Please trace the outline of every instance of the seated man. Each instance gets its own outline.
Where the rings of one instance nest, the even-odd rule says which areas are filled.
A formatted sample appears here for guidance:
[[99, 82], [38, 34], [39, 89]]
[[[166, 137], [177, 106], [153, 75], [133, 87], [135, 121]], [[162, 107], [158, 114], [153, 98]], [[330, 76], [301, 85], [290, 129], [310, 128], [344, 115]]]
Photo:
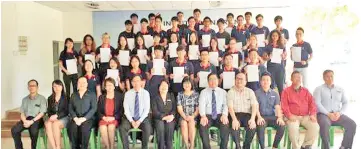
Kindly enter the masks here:
[[229, 135], [228, 124], [228, 109], [226, 99], [226, 91], [218, 87], [218, 78], [216, 74], [210, 73], [207, 78], [208, 80], [208, 87], [203, 90], [200, 94], [199, 103], [199, 112], [201, 117], [200, 128], [200, 135], [202, 140], [203, 148], [206, 149], [211, 149], [210, 145], [208, 129], [212, 126], [218, 127], [220, 130], [221, 140], [220, 149], [227, 149], [228, 140]]
[[330, 149], [329, 129], [331, 125], [342, 126], [345, 130], [342, 143], [340, 149], [351, 149], [352, 147], [354, 137], [356, 130], [356, 124], [354, 121], [344, 114], [346, 110], [348, 103], [344, 90], [341, 87], [334, 85], [333, 79], [334, 73], [332, 70], [325, 70], [323, 74], [324, 84], [316, 88], [314, 92], [314, 96], [317, 106], [318, 110], [317, 119], [320, 126], [320, 133], [322, 140], [323, 149]]
[[30, 94], [22, 99], [22, 103], [20, 108], [21, 116], [21, 120], [16, 125], [12, 127], [11, 131], [13, 139], [14, 139], [15, 147], [17, 149], [23, 149], [23, 145], [21, 139], [21, 132], [26, 129], [30, 131], [29, 132], [31, 140], [31, 147], [32, 149], [36, 149], [38, 135], [39, 129], [43, 123], [42, 117], [43, 117], [47, 109], [47, 101], [44, 96], [38, 94], [38, 82], [35, 80], [30, 80], [28, 83], [28, 89], [30, 93]]
[[[286, 88], [282, 93], [281, 99], [282, 110], [287, 119], [287, 125], [289, 133], [289, 137], [291, 141], [293, 149], [300, 149], [302, 145], [302, 149], [311, 149], [314, 142], [317, 139], [319, 131], [319, 127], [316, 116], [317, 112], [317, 108], [312, 96], [310, 92], [305, 88], [301, 86], [302, 77], [299, 71], [294, 71], [291, 75], [292, 86]], [[299, 131], [300, 124], [307, 130], [305, 135], [304, 142], [300, 145], [299, 140], [300, 136]]]
[[129, 149], [128, 131], [132, 128], [140, 128], [142, 131], [142, 147], [143, 149], [147, 149], [148, 147], [148, 142], [152, 128], [151, 127], [150, 120], [148, 119], [148, 115], [150, 111], [150, 96], [148, 91], [141, 87], [142, 81], [142, 79], [140, 75], [136, 75], [132, 78], [132, 82], [133, 88], [125, 93], [123, 106], [124, 104], [124, 112], [125, 118], [121, 119], [120, 131], [124, 149]]

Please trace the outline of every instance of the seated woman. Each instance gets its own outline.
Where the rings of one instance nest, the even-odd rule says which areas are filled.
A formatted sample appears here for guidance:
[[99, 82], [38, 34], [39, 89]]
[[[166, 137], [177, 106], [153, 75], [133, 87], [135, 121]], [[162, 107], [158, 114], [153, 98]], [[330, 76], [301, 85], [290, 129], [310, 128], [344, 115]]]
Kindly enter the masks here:
[[177, 109], [180, 116], [180, 122], [182, 137], [187, 149], [194, 149], [194, 145], [196, 130], [196, 122], [195, 118], [198, 116], [199, 112], [198, 105], [199, 95], [193, 88], [192, 82], [190, 78], [189, 77], [185, 77], [182, 82], [183, 87], [183, 91], [178, 94], [177, 99], [178, 103], [177, 104]]
[[55, 80], [52, 84], [52, 93], [48, 98], [48, 104], [47, 113], [48, 117], [49, 117], [45, 123], [45, 126], [48, 139], [52, 148], [53, 149], [60, 149], [61, 147], [61, 129], [67, 126], [68, 120], [69, 122], [68, 111], [68, 103], [69, 97], [66, 96], [64, 87], [63, 83], [59, 80]]
[[162, 80], [158, 88], [159, 88], [159, 92], [158, 96], [156, 96], [152, 103], [152, 110], [155, 127], [157, 140], [158, 148], [161, 149], [172, 149], [173, 141], [173, 137], [175, 125], [176, 104], [176, 99], [175, 101], [174, 96], [172, 93], [168, 92], [169, 85], [167, 81], [166, 80]]
[[102, 141], [105, 145], [105, 149], [114, 149], [114, 139], [116, 128], [118, 124], [121, 117], [121, 113], [123, 113], [122, 106], [123, 99], [123, 95], [119, 92], [115, 92], [115, 83], [114, 79], [110, 78], [104, 79], [104, 83], [106, 92], [105, 94], [100, 96], [99, 98], [98, 107], [98, 114], [100, 119], [99, 124], [99, 130], [101, 134]]

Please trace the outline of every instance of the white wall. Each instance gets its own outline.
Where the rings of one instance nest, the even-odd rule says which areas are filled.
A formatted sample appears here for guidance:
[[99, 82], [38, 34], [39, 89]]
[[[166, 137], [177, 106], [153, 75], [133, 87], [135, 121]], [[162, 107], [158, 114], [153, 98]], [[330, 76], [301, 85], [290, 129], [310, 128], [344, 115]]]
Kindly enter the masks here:
[[63, 35], [64, 40], [68, 37], [72, 38], [75, 41], [82, 41], [85, 34], [92, 34], [93, 32], [92, 12], [63, 12]]

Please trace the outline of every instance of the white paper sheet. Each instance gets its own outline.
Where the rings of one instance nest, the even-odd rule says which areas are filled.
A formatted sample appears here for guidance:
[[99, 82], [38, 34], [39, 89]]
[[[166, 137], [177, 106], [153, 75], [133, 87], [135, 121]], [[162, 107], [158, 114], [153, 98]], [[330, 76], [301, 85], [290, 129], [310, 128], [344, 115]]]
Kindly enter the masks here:
[[164, 63], [164, 59], [153, 59], [153, 65], [154, 71], [152, 75], [159, 75], [163, 76], [164, 75], [163, 73]]
[[173, 82], [176, 83], [181, 83], [183, 79], [184, 71], [184, 67], [173, 67], [173, 76], [174, 74]]
[[152, 47], [152, 58], [154, 59], [155, 58], [154, 47]]
[[197, 45], [189, 45], [189, 49], [188, 54], [190, 60], [198, 60], [199, 58], [199, 46]]
[[210, 43], [211, 35], [209, 34], [205, 35], [202, 35], [202, 47], [209, 47], [210, 45]]
[[100, 59], [101, 63], [105, 63], [109, 62], [111, 54], [110, 49], [111, 48], [100, 48], [100, 54], [101, 58]]
[[178, 43], [169, 43], [169, 52], [170, 58], [173, 58], [178, 57], [177, 52], [177, 50], [176, 50], [178, 46]]
[[223, 84], [223, 89], [229, 89], [234, 86], [235, 82], [235, 72], [223, 72], [223, 82], [222, 80]]
[[140, 59], [140, 63], [143, 64], [147, 64], [146, 60], [147, 50], [139, 49], [137, 51], [137, 55]]
[[127, 38], [127, 40], [128, 48], [132, 50], [133, 49], [135, 48], [135, 43], [134, 38]]
[[259, 72], [258, 65], [249, 65], [245, 66], [247, 67], [247, 78], [248, 82], [258, 82], [259, 80]]
[[273, 48], [271, 62], [280, 64], [282, 60], [281, 54], [283, 53], [283, 49], [275, 48]]
[[77, 74], [78, 73], [76, 59], [68, 59], [70, 60], [66, 60], [67, 71], [71, 74]]
[[229, 33], [231, 36], [232, 29], [234, 28], [230, 27], [226, 27], [228, 28], [225, 28], [225, 31]]
[[265, 34], [260, 34], [256, 35], [257, 39], [257, 43], [258, 47], [265, 47], [265, 42], [264, 44], [265, 38]]
[[234, 67], [238, 68], [239, 66], [239, 58], [238, 54], [232, 54], [233, 60], [233, 67]]
[[199, 30], [203, 29], [204, 27], [204, 25], [199, 25]]
[[130, 60], [129, 52], [131, 51], [120, 50], [119, 52], [118, 59], [121, 65], [124, 66], [129, 66]]
[[199, 87], [203, 87], [202, 88], [208, 87], [208, 85], [207, 78], [210, 73], [209, 71], [202, 71], [198, 72], [198, 74], [200, 79], [199, 82]]
[[238, 51], [242, 51], [242, 46], [243, 48], [242, 43], [243, 42], [237, 42], [236, 44], [236, 48]]
[[148, 48], [154, 45], [152, 44], [154, 43], [153, 40], [153, 36], [149, 35], [143, 35], [145, 42], [145, 46]]
[[216, 39], [218, 40], [218, 49], [224, 51], [225, 51], [224, 44], [225, 46], [225, 38], [220, 38]]
[[210, 59], [209, 59], [211, 64], [216, 65], [214, 66], [219, 66], [219, 60], [218, 62], [219, 54], [218, 52], [209, 52]]
[[136, 34], [139, 32], [141, 27], [140, 28], [140, 24], [133, 24], [133, 33]]
[[90, 60], [93, 64], [94, 69], [95, 67], [95, 56], [91, 54], [85, 54], [84, 59], [86, 60]]
[[301, 62], [301, 59], [302, 47], [291, 47], [291, 53], [292, 57], [291, 57], [294, 62]]
[[115, 86], [118, 86], [119, 84], [118, 80], [119, 74], [119, 70], [115, 69], [107, 69], [107, 76], [105, 77], [109, 77], [113, 78], [116, 83]]

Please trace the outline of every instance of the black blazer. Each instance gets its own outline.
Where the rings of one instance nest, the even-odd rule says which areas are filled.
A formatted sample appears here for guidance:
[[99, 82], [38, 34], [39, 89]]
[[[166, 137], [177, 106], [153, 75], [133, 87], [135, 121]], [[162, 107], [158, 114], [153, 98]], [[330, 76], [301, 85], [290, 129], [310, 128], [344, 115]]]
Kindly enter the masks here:
[[69, 105], [68, 107], [69, 101], [69, 96], [68, 98], [65, 94], [64, 96], [65, 98], [59, 100], [58, 109], [59, 110], [56, 110], [56, 106], [55, 99], [54, 100], [53, 95], [50, 95], [48, 98], [48, 102], [47, 113], [49, 117], [52, 115], [56, 114], [58, 115], [58, 119], [60, 119], [64, 117], [68, 116], [69, 110], [68, 111]]
[[[166, 97], [166, 104], [164, 104], [163, 100], [159, 94], [152, 100], [151, 105], [153, 116], [154, 119], [160, 120], [165, 116], [173, 114], [175, 117], [176, 112], [176, 108], [177, 104], [175, 99], [173, 93], [168, 92], [167, 96]], [[165, 107], [171, 106], [169, 111], [168, 109], [167, 111], [167, 108]]]
[[[117, 121], [121, 120], [120, 119], [124, 114], [123, 102], [124, 96], [122, 93], [115, 91], [114, 94], [115, 94], [114, 97], [115, 97], [114, 102], [115, 103], [114, 106], [114, 116]], [[106, 97], [106, 93], [99, 97], [98, 106], [97, 111], [98, 109], [98, 115], [101, 120], [104, 115], [105, 117], [105, 113]]]

